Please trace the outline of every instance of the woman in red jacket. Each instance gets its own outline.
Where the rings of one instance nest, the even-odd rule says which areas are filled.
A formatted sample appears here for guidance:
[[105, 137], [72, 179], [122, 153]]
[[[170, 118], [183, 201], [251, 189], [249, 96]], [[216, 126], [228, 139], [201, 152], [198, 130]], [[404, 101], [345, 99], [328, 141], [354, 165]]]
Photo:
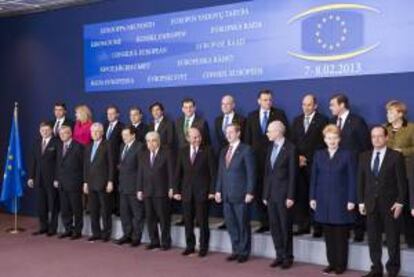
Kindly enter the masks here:
[[75, 112], [76, 122], [74, 128], [73, 135], [73, 139], [77, 142], [83, 145], [88, 145], [91, 141], [91, 134], [90, 130], [92, 123], [92, 115], [91, 111], [89, 107], [85, 105], [80, 105], [75, 108]]

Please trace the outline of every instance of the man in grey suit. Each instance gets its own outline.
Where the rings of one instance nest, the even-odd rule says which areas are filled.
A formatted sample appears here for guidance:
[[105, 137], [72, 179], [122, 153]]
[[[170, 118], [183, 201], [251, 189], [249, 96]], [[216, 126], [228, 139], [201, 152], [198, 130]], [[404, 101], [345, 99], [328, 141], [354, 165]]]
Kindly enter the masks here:
[[223, 148], [220, 154], [215, 199], [220, 204], [223, 200], [224, 216], [226, 225], [230, 235], [232, 246], [232, 254], [226, 259], [229, 261], [237, 260], [240, 264], [247, 261], [251, 250], [251, 231], [249, 223], [249, 207], [254, 197], [253, 194], [256, 181], [256, 175], [255, 158], [252, 148], [246, 144], [240, 142], [240, 126], [233, 124], [229, 124], [226, 129], [226, 137], [229, 143], [227, 147]]

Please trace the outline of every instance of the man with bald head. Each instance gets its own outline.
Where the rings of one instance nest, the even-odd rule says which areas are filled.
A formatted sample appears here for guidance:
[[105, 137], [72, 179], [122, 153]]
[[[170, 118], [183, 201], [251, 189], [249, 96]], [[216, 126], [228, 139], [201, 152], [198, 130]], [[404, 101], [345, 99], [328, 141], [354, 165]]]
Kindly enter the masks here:
[[295, 195], [298, 164], [298, 159], [295, 146], [285, 138], [286, 126], [280, 121], [273, 121], [268, 125], [267, 135], [270, 142], [267, 152], [265, 163], [263, 197], [262, 195], [263, 203], [267, 206], [270, 229], [276, 252], [276, 260], [269, 266], [274, 267], [281, 266], [282, 269], [287, 269], [292, 265], [293, 259], [292, 230], [292, 226], [293, 218], [292, 209], [295, 202]]
[[[299, 157], [299, 170], [296, 197], [296, 204], [294, 208], [294, 221], [298, 226], [298, 230], [293, 234], [298, 235], [306, 234], [310, 232], [311, 218], [311, 211], [309, 207], [309, 192], [310, 176], [311, 172], [313, 155], [315, 151], [324, 148], [325, 146], [323, 139], [322, 131], [328, 122], [328, 118], [317, 111], [318, 105], [317, 98], [312, 94], [306, 94], [302, 100], [302, 114], [298, 115], [294, 120], [291, 129], [291, 141], [296, 147]], [[320, 237], [322, 234], [322, 230], [320, 225], [313, 223], [313, 237]]]
[[216, 166], [214, 154], [212, 148], [209, 146], [202, 144], [202, 136], [200, 130], [192, 127], [188, 129], [187, 138], [190, 145], [179, 150], [175, 174], [174, 191], [174, 199], [178, 201], [182, 201], [183, 214], [185, 227], [186, 239], [186, 248], [182, 254], [185, 256], [193, 254], [195, 250], [194, 219], [196, 219], [200, 228], [200, 239], [199, 256], [202, 257], [206, 256], [208, 250], [209, 242], [208, 209], [210, 199], [214, 199], [216, 172]]
[[226, 127], [230, 124], [238, 124], [241, 128], [241, 137], [243, 137], [244, 131], [245, 119], [242, 115], [238, 114], [235, 110], [236, 105], [234, 97], [231, 95], [225, 95], [221, 100], [221, 108], [222, 114], [215, 119], [215, 131], [217, 140], [220, 150], [228, 144], [225, 134]]

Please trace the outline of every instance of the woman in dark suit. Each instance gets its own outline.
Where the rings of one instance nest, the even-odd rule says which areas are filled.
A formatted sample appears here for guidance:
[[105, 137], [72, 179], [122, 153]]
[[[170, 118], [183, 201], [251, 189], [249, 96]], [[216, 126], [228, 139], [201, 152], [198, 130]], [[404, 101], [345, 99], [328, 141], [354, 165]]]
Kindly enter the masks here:
[[340, 129], [336, 126], [331, 124], [325, 127], [323, 131], [324, 140], [327, 146], [327, 149], [316, 151], [312, 168], [310, 194], [310, 206], [315, 211], [314, 216], [315, 221], [322, 224], [324, 228], [324, 233], [327, 252], [328, 267], [323, 270], [324, 273], [332, 273], [341, 274], [346, 270], [348, 255], [348, 240], [350, 227], [354, 222], [354, 212], [356, 197], [356, 160], [352, 152], [339, 148], [340, 136]]

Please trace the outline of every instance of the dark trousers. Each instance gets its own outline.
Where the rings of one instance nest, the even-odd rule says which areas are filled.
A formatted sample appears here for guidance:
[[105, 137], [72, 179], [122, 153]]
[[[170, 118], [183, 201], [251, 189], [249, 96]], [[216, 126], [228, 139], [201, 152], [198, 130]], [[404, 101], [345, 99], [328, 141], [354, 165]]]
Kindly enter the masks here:
[[122, 226], [124, 236], [130, 238], [134, 241], [141, 241], [143, 230], [145, 217], [144, 219], [144, 203], [138, 200], [136, 194], [128, 194], [120, 193], [120, 215]]
[[368, 242], [371, 260], [373, 264], [372, 267], [372, 271], [379, 273], [383, 273], [383, 267], [381, 259], [382, 255], [382, 232], [385, 231], [386, 237], [386, 241], [389, 257], [386, 266], [387, 272], [393, 274], [398, 274], [400, 267], [400, 219], [394, 219], [391, 211], [387, 208], [381, 208], [377, 207], [373, 212], [367, 214], [367, 226]]
[[250, 226], [249, 219], [248, 205], [244, 203], [236, 203], [224, 202], [223, 205], [225, 222], [229, 233], [232, 245], [232, 252], [237, 255], [244, 256], [249, 256], [251, 249], [251, 230]]
[[333, 267], [336, 270], [346, 270], [347, 266], [349, 244], [348, 246], [349, 231], [350, 227], [346, 225], [336, 225], [324, 224], [323, 227], [324, 234], [326, 246], [326, 253], [329, 266]]
[[366, 222], [365, 217], [360, 214], [359, 212], [355, 211], [356, 217], [355, 222], [353, 227], [354, 237], [359, 237], [363, 239], [366, 228]]
[[[88, 194], [88, 201], [91, 223], [92, 235], [96, 237], [110, 238], [112, 231], [112, 199], [112, 195], [107, 193], [104, 191], [96, 191], [90, 190]], [[101, 226], [101, 218], [102, 220], [102, 229]]]
[[293, 260], [292, 223], [292, 210], [286, 208], [285, 203], [281, 202], [274, 202], [270, 201], [268, 204], [268, 211], [270, 227], [270, 230], [275, 248], [277, 260]]
[[47, 231], [51, 233], [56, 233], [57, 229], [58, 222], [59, 204], [58, 190], [52, 186], [48, 187], [44, 187], [43, 185], [38, 186], [36, 191], [37, 193], [37, 205], [38, 215], [40, 226], [39, 230], [43, 231]]
[[171, 243], [170, 228], [171, 230], [170, 221], [170, 204], [171, 206], [170, 200], [166, 197], [146, 197], [144, 200], [147, 222], [148, 231], [150, 239], [152, 245], [160, 245], [159, 235], [158, 228], [158, 222], [160, 223], [161, 233], [161, 245], [164, 247], [170, 247]]
[[[257, 182], [255, 188], [255, 195], [263, 195], [264, 177], [263, 179], [264, 173], [265, 164], [266, 156], [266, 148], [262, 149], [256, 149], [256, 153], [257, 175]], [[254, 202], [258, 219], [261, 224], [261, 227], [269, 227], [269, 221], [267, 212], [267, 208], [264, 204], [261, 198], [262, 197], [255, 197]]]
[[66, 232], [71, 232], [77, 234], [81, 234], [83, 225], [83, 216], [82, 199], [82, 195], [81, 191], [66, 191], [62, 189], [59, 192], [61, 208], [61, 216], [64, 227]]
[[185, 227], [186, 241], [187, 249], [195, 249], [194, 221], [196, 219], [200, 229], [200, 250], [208, 250], [209, 240], [210, 232], [209, 234], [208, 215], [208, 201], [204, 201], [200, 202], [193, 198], [189, 201], [183, 201], [182, 205], [183, 211], [183, 215]]

